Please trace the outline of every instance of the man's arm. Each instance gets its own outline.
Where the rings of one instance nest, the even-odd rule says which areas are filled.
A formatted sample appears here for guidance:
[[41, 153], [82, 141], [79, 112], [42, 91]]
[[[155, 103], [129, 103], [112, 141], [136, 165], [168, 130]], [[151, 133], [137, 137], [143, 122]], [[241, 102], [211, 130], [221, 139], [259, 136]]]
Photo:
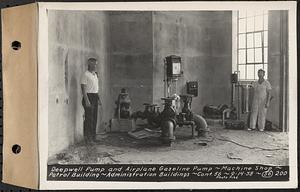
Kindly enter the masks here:
[[270, 81], [266, 81], [267, 85], [266, 83], [266, 89], [267, 93], [265, 107], [268, 108], [270, 104], [270, 102], [272, 98], [272, 93], [271, 95], [272, 88], [270, 83], [268, 82]]
[[87, 95], [86, 89], [86, 85], [85, 84], [81, 84], [81, 87], [84, 100], [85, 104], [87, 107], [91, 107], [91, 105], [89, 99]]
[[270, 104], [271, 96], [271, 89], [267, 89], [267, 94], [265, 107], [268, 108]]

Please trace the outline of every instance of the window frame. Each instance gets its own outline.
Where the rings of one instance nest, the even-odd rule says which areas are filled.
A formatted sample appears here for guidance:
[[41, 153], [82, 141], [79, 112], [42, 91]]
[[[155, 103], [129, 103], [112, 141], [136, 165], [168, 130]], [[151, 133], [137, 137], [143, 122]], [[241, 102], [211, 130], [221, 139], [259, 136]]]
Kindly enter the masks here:
[[[268, 63], [269, 65], [268, 56], [268, 39], [265, 40], [265, 38], [268, 38], [268, 19], [269, 15], [268, 11], [264, 10], [261, 10], [259, 14], [254, 14], [248, 15], [248, 11], [245, 11], [245, 15], [240, 17], [240, 9], [237, 13], [237, 26], [236, 30], [237, 34], [237, 46], [236, 50], [237, 58], [237, 64], [236, 62], [237, 71], [240, 71], [240, 67], [244, 65], [245, 76], [241, 78], [239, 74], [239, 81], [244, 82], [254, 81], [258, 79], [256, 72], [257, 71], [256, 67], [259, 66], [257, 65], [262, 66], [263, 69], [267, 71], [265, 78], [267, 79], [268, 77]], [[262, 17], [262, 28], [258, 30], [256, 30], [255, 21], [256, 21], [256, 17]], [[261, 49], [261, 58], [260, 62], [256, 62], [255, 59], [256, 59], [255, 54], [256, 50], [258, 50]], [[249, 75], [248, 70], [248, 66], [253, 67], [254, 74], [254, 79], [248, 77]], [[254, 30], [248, 31], [247, 27], [248, 27], [249, 18], [252, 19], [253, 17], [253, 29]], [[248, 62], [248, 54], [249, 50], [253, 50], [253, 60], [252, 62]], [[240, 63], [240, 51], [244, 51], [245, 56], [244, 59], [245, 63]], [[252, 40], [253, 44], [252, 47], [248, 47], [248, 40], [249, 34], [253, 34], [252, 36]], [[242, 48], [240, 48], [240, 36], [244, 34], [244, 42], [245, 46]], [[241, 20], [243, 19], [245, 23], [244, 24], [245, 29], [241, 33], [240, 30], [240, 20]], [[256, 45], [256, 35], [254, 35], [258, 33], [261, 37], [259, 46]]]

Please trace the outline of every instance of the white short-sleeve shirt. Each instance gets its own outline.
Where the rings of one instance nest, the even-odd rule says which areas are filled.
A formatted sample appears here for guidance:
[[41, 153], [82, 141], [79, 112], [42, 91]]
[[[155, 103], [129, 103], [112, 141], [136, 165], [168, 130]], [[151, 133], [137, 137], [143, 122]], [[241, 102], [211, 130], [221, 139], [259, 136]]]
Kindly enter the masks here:
[[83, 74], [81, 78], [81, 84], [87, 85], [86, 86], [86, 92], [89, 93], [98, 93], [98, 78], [96, 73], [94, 72], [87, 71], [84, 73]]

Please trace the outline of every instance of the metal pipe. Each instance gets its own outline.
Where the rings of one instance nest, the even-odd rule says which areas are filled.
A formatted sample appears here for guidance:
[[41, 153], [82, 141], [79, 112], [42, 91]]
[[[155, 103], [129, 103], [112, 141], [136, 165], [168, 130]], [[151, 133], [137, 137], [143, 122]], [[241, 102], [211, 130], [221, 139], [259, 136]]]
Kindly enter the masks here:
[[205, 136], [207, 131], [208, 131], [208, 126], [206, 120], [201, 116], [197, 114], [193, 114], [193, 121], [195, 122], [196, 128], [196, 129], [201, 136], [202, 133], [202, 136]]
[[166, 61], [164, 57], [164, 64], [163, 68], [164, 78], [163, 82], [164, 80], [164, 97], [166, 97]]
[[240, 98], [239, 100], [240, 96], [240, 86], [238, 82], [237, 87], [237, 96], [238, 94], [237, 99], [237, 118], [239, 121], [240, 117]]
[[242, 98], [242, 113], [248, 113], [249, 111], [249, 92], [250, 94], [249, 89], [249, 85], [247, 84], [245, 85], [243, 85], [242, 88], [242, 96], [241, 94]]

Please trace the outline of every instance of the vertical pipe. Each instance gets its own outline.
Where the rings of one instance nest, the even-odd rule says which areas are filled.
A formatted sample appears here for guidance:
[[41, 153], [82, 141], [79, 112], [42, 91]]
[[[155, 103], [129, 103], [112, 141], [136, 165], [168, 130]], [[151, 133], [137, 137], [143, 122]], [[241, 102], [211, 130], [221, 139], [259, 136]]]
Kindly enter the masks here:
[[240, 109], [241, 111], [240, 106], [240, 85], [241, 84], [237, 83], [237, 118], [239, 121], [240, 117]]
[[283, 99], [284, 95], [284, 87], [283, 89], [284, 82], [283, 84], [284, 78], [284, 68], [283, 51], [283, 25], [282, 12], [281, 10], [279, 15], [280, 23], [280, 27], [279, 25], [280, 31], [280, 91], [280, 98], [279, 117], [279, 124], [282, 129], [282, 132], [286, 131], [285, 130], [283, 121], [284, 113], [284, 109], [283, 105], [284, 101]]
[[249, 85], [247, 84], [245, 85], [243, 85], [242, 88], [241, 101], [242, 99], [242, 113], [248, 113], [249, 111]]
[[288, 37], [289, 31], [289, 22], [288, 11], [285, 11], [285, 18], [286, 22], [285, 31], [286, 32], [285, 37], [286, 37], [285, 42], [285, 72], [284, 70], [285, 78], [285, 93], [284, 91], [285, 99], [284, 101], [285, 105], [285, 113], [284, 120], [285, 118], [284, 125], [286, 128], [287, 133], [289, 130], [288, 118], [289, 112], [288, 107], [288, 94], [289, 78], [289, 48], [289, 35]]
[[288, 75], [288, 49], [288, 12], [286, 11], [281, 11], [280, 18], [281, 18], [280, 22], [281, 28], [281, 35], [280, 33], [281, 39], [281, 50], [282, 60], [281, 81], [281, 85], [282, 91], [281, 89], [282, 97], [282, 109], [281, 107], [282, 114], [280, 118], [282, 118], [281, 123], [282, 131], [288, 132], [287, 113], [288, 113], [287, 106], [288, 108], [287, 97]]
[[280, 71], [280, 117], [279, 121], [280, 125], [282, 128], [282, 132], [286, 132], [288, 131], [287, 120], [287, 86], [288, 82], [287, 73], [288, 69], [287, 54], [287, 50], [288, 44], [287, 37], [288, 31], [287, 24], [288, 22], [287, 11], [280, 11], [280, 66], [281, 64]]
[[249, 111], [249, 87], [248, 83], [245, 87], [245, 98], [246, 96], [245, 101], [245, 106], [246, 104], [245, 109], [245, 113], [248, 113]]
[[232, 88], [231, 93], [231, 107], [235, 106], [234, 105], [234, 94], [235, 96], [234, 91], [235, 84], [233, 83], [231, 83], [232, 87], [231, 85]]
[[166, 63], [164, 58], [163, 70], [164, 76], [163, 82], [164, 80], [164, 97], [166, 97]]

